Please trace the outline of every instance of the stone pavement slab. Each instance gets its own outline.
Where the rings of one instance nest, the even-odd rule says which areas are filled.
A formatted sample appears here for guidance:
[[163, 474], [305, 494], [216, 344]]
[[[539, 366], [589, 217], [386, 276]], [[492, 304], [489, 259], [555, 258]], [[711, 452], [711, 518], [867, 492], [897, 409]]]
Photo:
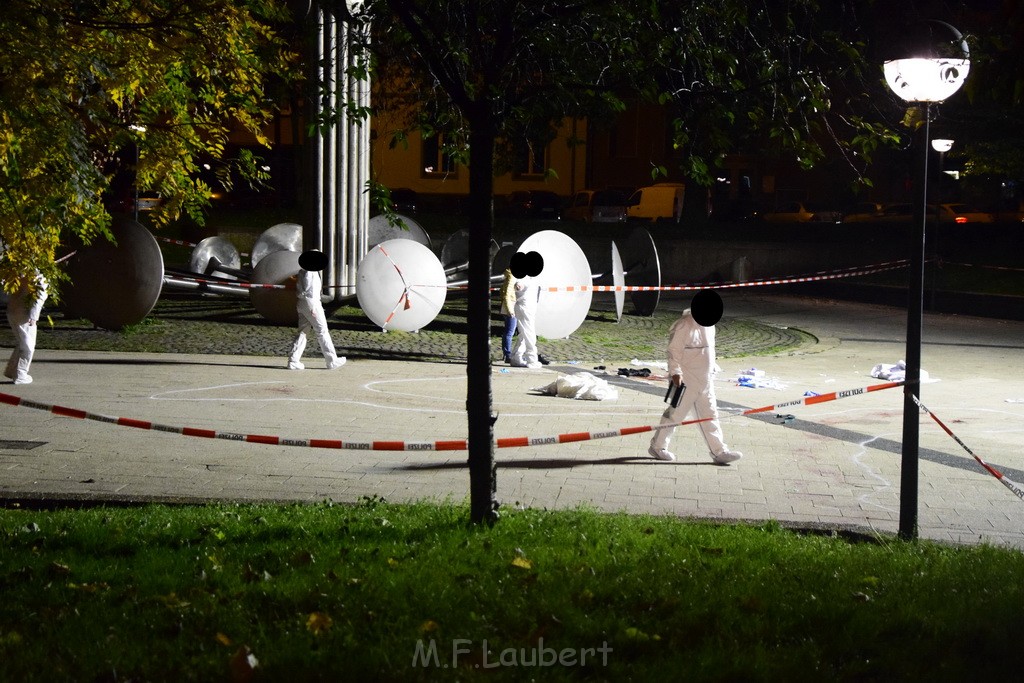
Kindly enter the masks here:
[[[778, 355], [719, 359], [724, 370], [716, 384], [727, 442], [746, 456], [730, 467], [714, 466], [693, 427], [680, 427], [673, 445], [679, 461], [665, 464], [647, 457], [648, 434], [498, 451], [498, 498], [502, 505], [559, 508], [585, 505], [604, 510], [729, 520], [777, 520], [787, 524], [895, 533], [898, 527], [902, 394], [899, 388], [822, 404], [740, 417], [742, 410], [880, 382], [868, 376], [873, 365], [902, 359], [905, 321], [899, 309], [793, 297], [726, 294], [726, 316], [811, 333], [819, 343]], [[0, 392], [111, 416], [146, 420], [172, 426], [305, 439], [434, 441], [465, 438], [465, 368], [458, 363], [355, 359], [333, 373], [312, 357], [302, 373], [284, 370], [282, 357], [236, 355], [160, 354], [40, 350], [33, 365], [34, 385], [0, 385]], [[189, 501], [354, 501], [376, 495], [393, 502], [416, 500], [463, 501], [469, 494], [465, 451], [434, 452], [325, 449], [197, 438], [70, 418], [28, 408], [0, 405], [0, 498], [12, 500]], [[1024, 453], [1019, 445], [1024, 409], [1024, 387], [1016, 374], [1024, 365], [1024, 324], [950, 316], [927, 316], [923, 366], [937, 381], [922, 386], [922, 400], [980, 456], [1015, 481], [1024, 482]], [[990, 475], [927, 417], [921, 416], [920, 536], [959, 544], [983, 542], [1024, 548], [1024, 503]], [[560, 372], [597, 371], [584, 363], [533, 370], [493, 367], [492, 376], [497, 437], [544, 436], [657, 424], [664, 405], [661, 369], [650, 379], [606, 377], [620, 389], [615, 401], [579, 401], [542, 395], [532, 390], [552, 382]], [[729, 380], [751, 366], [764, 371], [777, 388], [749, 389]]]

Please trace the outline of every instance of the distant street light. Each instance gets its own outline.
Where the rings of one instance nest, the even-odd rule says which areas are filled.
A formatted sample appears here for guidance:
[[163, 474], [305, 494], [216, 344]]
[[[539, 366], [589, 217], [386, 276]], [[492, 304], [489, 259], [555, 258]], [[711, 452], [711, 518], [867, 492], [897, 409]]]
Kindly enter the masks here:
[[[134, 220], [137, 222], [139, 218], [139, 191], [137, 179], [139, 161], [140, 157], [138, 140], [135, 140], [135, 160], [134, 179], [133, 183], [134, 189], [134, 200], [133, 205]], [[128, 128], [142, 136], [148, 130], [145, 126], [134, 124], [130, 124]]]
[[905, 541], [917, 538], [919, 439], [919, 411], [914, 398], [920, 396], [920, 378], [923, 305], [929, 142], [931, 104], [941, 102], [959, 90], [967, 76], [970, 66], [968, 46], [961, 33], [947, 23], [931, 20], [910, 27], [906, 35], [906, 57], [885, 61], [883, 69], [886, 82], [896, 95], [910, 103], [924, 106], [924, 121], [921, 131], [921, 161], [915, 186], [920, 198], [914, 209], [915, 228], [911, 248], [906, 355], [906, 379], [904, 397], [899, 534]]
[[[936, 231], [932, 238], [932, 252], [935, 259], [939, 259], [938, 248], [938, 237], [940, 233], [940, 228], [942, 212], [942, 183], [941, 176], [944, 172], [944, 156], [953, 146], [955, 140], [949, 139], [936, 138], [931, 140], [931, 148], [939, 153], [939, 168], [940, 188], [936, 191], [935, 204]], [[932, 284], [930, 298], [931, 309], [935, 311], [935, 296], [937, 288], [938, 274], [938, 265], [933, 270]]]

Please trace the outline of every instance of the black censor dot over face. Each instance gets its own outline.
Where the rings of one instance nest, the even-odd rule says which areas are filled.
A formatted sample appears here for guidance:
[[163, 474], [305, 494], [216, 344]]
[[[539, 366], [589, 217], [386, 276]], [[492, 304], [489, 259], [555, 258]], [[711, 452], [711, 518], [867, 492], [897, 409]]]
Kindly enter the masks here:
[[300, 267], [307, 271], [319, 271], [324, 269], [328, 264], [328, 259], [325, 253], [316, 250], [307, 250], [300, 254], [298, 261]]
[[695, 322], [704, 327], [711, 327], [718, 323], [722, 316], [724, 311], [724, 305], [720, 296], [714, 290], [701, 290], [694, 295], [690, 307], [692, 316]]
[[531, 277], [536, 277], [542, 272], [544, 264], [542, 255], [535, 251], [526, 253], [518, 252], [513, 255], [510, 260], [510, 269], [512, 273], [516, 278]]

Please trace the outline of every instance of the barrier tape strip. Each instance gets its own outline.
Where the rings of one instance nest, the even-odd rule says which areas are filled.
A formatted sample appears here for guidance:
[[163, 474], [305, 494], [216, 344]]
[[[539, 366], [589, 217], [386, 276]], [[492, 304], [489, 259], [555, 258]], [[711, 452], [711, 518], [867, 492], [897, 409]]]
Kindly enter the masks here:
[[[164, 237], [158, 235], [154, 235], [154, 238], [159, 241], [171, 244], [193, 248], [197, 247], [199, 243], [195, 243], [187, 241]], [[248, 256], [251, 254], [245, 253], [240, 253], [240, 256]]]
[[917, 397], [912, 394], [911, 395], [916, 405], [928, 415], [951, 437], [969, 454], [987, 471], [1002, 483], [1020, 499], [1024, 501], [1024, 487], [1020, 484], [1009, 479], [998, 470], [988, 464], [978, 456], [947, 426], [933, 413], [919, 401]]
[[184, 247], [195, 248], [199, 244], [191, 242], [154, 235], [155, 239], [159, 241], [180, 246], [186, 246]]
[[379, 250], [392, 265], [397, 273], [403, 286], [403, 291], [395, 305], [388, 315], [381, 327], [386, 330], [388, 325], [392, 320], [398, 311], [399, 307], [403, 305], [407, 309], [411, 306], [411, 302], [408, 297], [410, 287], [405, 278], [404, 274], [399, 266], [385, 249], [382, 244], [378, 244], [375, 248]]
[[173, 276], [164, 275], [164, 282], [192, 282], [200, 284], [214, 285], [231, 288], [248, 289], [288, 289], [288, 285], [250, 283], [233, 281], [217, 280], [184, 276]]
[[841, 269], [833, 271], [822, 271], [807, 275], [739, 282], [712, 283], [670, 286], [630, 286], [590, 285], [544, 288], [549, 292], [565, 291], [570, 292], [637, 292], [660, 291], [691, 291], [707, 289], [723, 289], [812, 282], [873, 274], [907, 267], [910, 262], [906, 260], [879, 263], [872, 266]]
[[1024, 272], [1024, 268], [1011, 267], [1007, 266], [1001, 266], [982, 264], [961, 263], [941, 260], [939, 260], [937, 264], [941, 267], [946, 265], [979, 268], [1016, 272]]
[[[332, 439], [302, 439], [265, 435], [245, 434], [206, 429], [172, 426], [139, 419], [108, 416], [73, 408], [44, 403], [0, 392], [0, 403], [45, 411], [60, 416], [89, 420], [141, 429], [165, 432], [188, 436], [274, 445], [350, 450], [396, 451], [441, 451], [468, 450], [468, 440], [460, 439], [419, 442], [395, 440], [347, 441]], [[604, 431], [568, 433], [550, 436], [497, 438], [494, 442], [497, 448], [521, 447], [568, 443], [624, 436], [710, 421], [715, 418], [702, 418], [663, 425], [631, 427]], [[889, 382], [860, 388], [824, 394], [747, 410], [733, 415], [748, 415], [801, 405], [810, 405], [842, 399], [900, 386], [903, 382]]]

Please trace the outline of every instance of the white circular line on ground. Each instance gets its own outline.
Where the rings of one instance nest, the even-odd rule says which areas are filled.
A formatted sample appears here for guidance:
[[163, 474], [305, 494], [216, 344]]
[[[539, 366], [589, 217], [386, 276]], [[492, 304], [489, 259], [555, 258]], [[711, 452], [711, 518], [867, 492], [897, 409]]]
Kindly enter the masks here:
[[[258, 402], [283, 402], [354, 405], [392, 411], [439, 414], [465, 415], [466, 411], [462, 409], [422, 408], [406, 406], [397, 406], [374, 402], [329, 398], [271, 397], [191, 396], [171, 397], [172, 394], [193, 394], [224, 389], [232, 389], [252, 386], [288, 383], [280, 380], [228, 384], [186, 389], [169, 390], [150, 395], [150, 400], [183, 401]], [[582, 412], [569, 405], [558, 405], [559, 412], [548, 410], [541, 412], [499, 412], [500, 416], [509, 418], [563, 417], [568, 413], [582, 417], [643, 416], [656, 413], [655, 409], [648, 410], [639, 406], [635, 410], [621, 409], [599, 412], [588, 411]], [[367, 390], [387, 396], [402, 396], [415, 399], [435, 401], [440, 397], [406, 392], [386, 392], [374, 389], [369, 385], [406, 382], [437, 382], [450, 378], [429, 378], [373, 381], [363, 385]], [[530, 405], [519, 402], [494, 402], [494, 407]], [[465, 399], [446, 398], [450, 401], [464, 401]]]

